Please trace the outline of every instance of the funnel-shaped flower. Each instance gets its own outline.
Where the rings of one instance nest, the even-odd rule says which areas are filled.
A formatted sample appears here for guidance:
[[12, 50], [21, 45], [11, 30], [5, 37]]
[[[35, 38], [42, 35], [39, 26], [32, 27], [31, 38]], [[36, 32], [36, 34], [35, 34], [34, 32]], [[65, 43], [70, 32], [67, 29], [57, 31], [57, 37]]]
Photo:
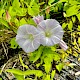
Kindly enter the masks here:
[[37, 24], [38, 24], [43, 20], [44, 20], [43, 14], [42, 16], [38, 15], [39, 16], [33, 17], [34, 22]]
[[41, 44], [45, 46], [51, 46], [55, 44], [58, 44], [62, 38], [63, 37], [63, 33], [64, 33], [62, 28], [59, 23], [59, 22], [54, 19], [48, 19], [41, 21], [38, 25], [38, 29], [41, 33]]
[[16, 40], [19, 45], [25, 52], [29, 53], [35, 51], [37, 48], [38, 50], [38, 48], [40, 45], [40, 39], [39, 32], [34, 26], [30, 25], [22, 25], [24, 26], [20, 26], [17, 33]]
[[59, 44], [62, 49], [66, 51], [68, 48], [68, 47], [64, 41], [62, 39]]

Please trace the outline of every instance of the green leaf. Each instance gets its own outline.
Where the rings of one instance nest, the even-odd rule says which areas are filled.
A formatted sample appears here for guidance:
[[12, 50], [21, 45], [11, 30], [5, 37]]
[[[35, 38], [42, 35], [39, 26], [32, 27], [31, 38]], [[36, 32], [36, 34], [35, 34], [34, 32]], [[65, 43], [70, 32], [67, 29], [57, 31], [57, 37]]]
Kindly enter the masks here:
[[12, 6], [17, 9], [18, 8], [20, 7], [20, 3], [19, 0], [14, 0]]
[[73, 23], [76, 21], [76, 17], [75, 16], [73, 17], [72, 15], [72, 19]]
[[80, 4], [80, 2], [79, 2], [75, 0], [70, 0], [69, 3], [69, 4], [74, 5]]
[[21, 16], [25, 16], [27, 11], [27, 8], [19, 8], [17, 9], [16, 10], [16, 15]]
[[78, 25], [78, 29], [80, 32], [80, 25]]
[[24, 2], [24, 0], [19, 0], [22, 2]]
[[39, 77], [43, 76], [43, 75], [42, 71], [38, 70], [28, 70], [23, 72], [25, 76], [26, 75], [32, 75], [33, 74]]
[[35, 1], [36, 0], [31, 0], [30, 5], [30, 6], [34, 5]]
[[2, 78], [0, 78], [0, 80], [2, 80]]
[[72, 30], [73, 26], [73, 24], [71, 20], [68, 24], [68, 29], [71, 30]]
[[66, 10], [66, 14], [67, 16], [65, 17], [69, 17], [77, 14], [79, 9], [78, 10], [78, 6], [76, 5], [70, 7], [68, 7], [70, 8]]
[[43, 65], [45, 68], [46, 73], [50, 73], [49, 72], [51, 69], [51, 65], [52, 67], [51, 61], [50, 63], [46, 63]]
[[9, 9], [9, 11], [8, 11], [11, 17], [16, 16], [16, 12], [12, 6], [10, 6]]
[[78, 42], [80, 45], [80, 37], [78, 37]]
[[50, 18], [50, 14], [48, 13], [46, 13], [46, 19], [49, 19]]
[[0, 12], [0, 18], [2, 18], [2, 14], [6, 11], [3, 9], [1, 9]]
[[37, 61], [40, 57], [42, 53], [44, 47], [42, 46], [40, 46], [38, 50], [38, 51], [33, 52], [30, 57], [29, 60], [32, 61], [33, 61], [33, 63]]
[[[35, 16], [39, 14], [39, 5], [38, 4], [34, 2], [35, 3], [31, 6], [28, 6], [28, 14], [32, 16]], [[35, 14], [35, 12], [36, 12], [36, 13]]]
[[41, 62], [36, 64], [37, 68], [42, 64]]
[[62, 26], [63, 29], [65, 29], [68, 24], [67, 23], [63, 23]]
[[55, 52], [54, 51], [53, 56], [54, 61], [59, 61], [60, 59], [60, 54], [59, 54]]
[[46, 64], [47, 63], [51, 63], [53, 61], [53, 57], [54, 53], [50, 48], [45, 48], [43, 49], [43, 53], [41, 57], [41, 58], [44, 62]]
[[49, 0], [48, 2], [48, 6], [49, 4], [51, 7], [51, 3], [52, 3], [56, 0]]
[[26, 20], [23, 18], [20, 20], [20, 25], [27, 24]]
[[5, 27], [10, 28], [8, 24], [9, 23], [4, 20], [0, 18], [0, 23], [5, 26]]
[[67, 2], [67, 0], [60, 0], [60, 2]]
[[60, 64], [56, 65], [56, 69], [60, 72], [62, 69], [64, 64], [62, 63], [58, 63]]
[[56, 51], [56, 47], [54, 46], [52, 46], [51, 49], [52, 51]]
[[33, 18], [32, 20], [31, 18], [27, 20], [27, 23], [32, 25], [36, 26], [34, 20], [33, 22]]
[[51, 75], [51, 80], [53, 80], [54, 76], [55, 76], [56, 70], [52, 70]]
[[78, 15], [77, 13], [77, 17], [80, 22], [80, 12]]
[[23, 71], [16, 69], [8, 69], [5, 71], [10, 72], [14, 74], [21, 75], [33, 75], [33, 74], [39, 77], [43, 76], [43, 75], [42, 71], [38, 70], [31, 70]]
[[53, 58], [54, 52], [51, 50], [52, 49], [48, 47], [47, 49], [47, 47], [43, 49], [43, 53], [41, 57], [41, 61], [44, 61], [44, 65], [43, 65], [45, 69], [46, 73], [49, 73], [50, 69], [51, 71], [53, 59], [54, 57]]
[[10, 42], [11, 45], [10, 48], [16, 49], [18, 45], [15, 40], [17, 38], [12, 38]]
[[23, 67], [25, 67], [27, 70], [28, 66], [24, 64], [22, 59], [20, 55], [19, 54], [19, 59]]
[[47, 74], [44, 80], [50, 80], [50, 75]]
[[17, 79], [18, 80], [24, 80], [24, 76], [23, 75], [19, 75], [15, 74], [14, 75]]
[[41, 2], [41, 3], [38, 4], [41, 5], [45, 4], [45, 2]]
[[15, 17], [14, 22], [16, 25], [17, 26], [19, 27], [20, 25], [20, 23], [18, 19], [16, 18]]
[[24, 75], [24, 72], [20, 70], [16, 69], [8, 69], [5, 71], [10, 72], [14, 74], [20, 75]]

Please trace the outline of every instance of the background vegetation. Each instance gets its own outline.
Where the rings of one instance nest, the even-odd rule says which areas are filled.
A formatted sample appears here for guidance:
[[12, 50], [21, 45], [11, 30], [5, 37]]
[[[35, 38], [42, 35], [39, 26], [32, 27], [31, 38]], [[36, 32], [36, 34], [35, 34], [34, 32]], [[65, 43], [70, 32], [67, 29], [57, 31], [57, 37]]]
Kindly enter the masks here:
[[[0, 70], [1, 76], [0, 80], [39, 80], [54, 80], [52, 79], [57, 77], [55, 76], [57, 73], [60, 74], [63, 68], [67, 70], [70, 66], [71, 70], [72, 68], [77, 65], [75, 63], [79, 64], [80, 60], [80, 0], [1, 0], [0, 3]], [[38, 14], [43, 15], [45, 19], [55, 19], [59, 21], [62, 26], [64, 33], [63, 39], [69, 47], [67, 51], [63, 51], [58, 45], [53, 46], [49, 48], [47, 47], [40, 46], [39, 49], [32, 53], [28, 54], [23, 51], [18, 45], [15, 41], [15, 37], [17, 33], [17, 29], [20, 28], [18, 27], [24, 24], [31, 24], [36, 26], [36, 25], [33, 20], [33, 16], [37, 16]], [[69, 59], [74, 58], [74, 63]], [[79, 69], [80, 71], [80, 68]]]

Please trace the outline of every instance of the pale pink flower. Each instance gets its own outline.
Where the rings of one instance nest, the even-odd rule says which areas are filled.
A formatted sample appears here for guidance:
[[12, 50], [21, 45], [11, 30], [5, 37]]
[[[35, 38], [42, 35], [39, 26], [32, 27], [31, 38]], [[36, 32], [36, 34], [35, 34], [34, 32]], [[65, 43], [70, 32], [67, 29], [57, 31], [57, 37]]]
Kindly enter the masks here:
[[60, 42], [62, 38], [64, 33], [62, 28], [58, 21], [54, 19], [47, 19], [42, 21], [38, 24], [38, 27], [37, 27], [40, 32], [41, 36], [40, 34], [41, 38], [40, 36], [41, 42], [41, 44], [45, 46], [53, 46], [55, 44], [61, 43]]
[[40, 45], [40, 39], [39, 32], [36, 27], [35, 27], [31, 25], [26, 25], [28, 24], [20, 26], [17, 32], [16, 39], [17, 42], [22, 49], [27, 53], [29, 53], [35, 51], [37, 48], [38, 50], [38, 48]]

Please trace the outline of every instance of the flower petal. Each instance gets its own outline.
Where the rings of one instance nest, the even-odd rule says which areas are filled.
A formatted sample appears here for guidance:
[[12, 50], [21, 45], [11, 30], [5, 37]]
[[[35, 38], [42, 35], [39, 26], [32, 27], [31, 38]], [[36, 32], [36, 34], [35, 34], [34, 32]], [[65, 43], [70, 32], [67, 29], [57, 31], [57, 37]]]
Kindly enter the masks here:
[[37, 24], [38, 24], [43, 20], [44, 20], [43, 14], [42, 16], [38, 15], [39, 16], [33, 17], [34, 22]]
[[47, 46], [52, 46], [53, 44], [51, 40], [49, 39], [51, 38], [45, 37], [44, 33], [43, 36], [42, 34], [40, 38], [42, 39], [40, 41], [42, 45]]
[[18, 43], [21, 48], [22, 48], [22, 46], [26, 40], [27, 39], [21, 38], [16, 38], [16, 42]]
[[28, 41], [30, 42], [27, 41], [23, 46], [23, 50], [27, 53], [29, 53], [35, 51], [37, 49], [39, 49], [37, 48], [41, 45], [40, 44], [38, 41], [34, 40], [35, 41]]
[[58, 44], [60, 42], [60, 38], [59, 38], [56, 36], [52, 36], [51, 39], [53, 43], [54, 44]]
[[46, 23], [46, 27], [49, 29], [52, 29], [58, 26], [59, 24], [59, 22], [54, 19], [48, 19], [44, 22]]
[[45, 31], [46, 29], [46, 24], [44, 19], [43, 21], [39, 23], [37, 28], [39, 29], [37, 30]]
[[27, 26], [27, 30], [28, 34], [32, 34], [35, 35], [39, 33], [36, 27], [35, 27], [31, 25], [27, 25], [26, 28]]
[[62, 49], [66, 51], [68, 48], [68, 47], [64, 41], [62, 39], [59, 44]]
[[26, 28], [27, 25], [23, 25], [21, 26], [20, 26], [17, 32], [18, 35], [23, 35], [27, 34], [26, 31], [27, 33]]

